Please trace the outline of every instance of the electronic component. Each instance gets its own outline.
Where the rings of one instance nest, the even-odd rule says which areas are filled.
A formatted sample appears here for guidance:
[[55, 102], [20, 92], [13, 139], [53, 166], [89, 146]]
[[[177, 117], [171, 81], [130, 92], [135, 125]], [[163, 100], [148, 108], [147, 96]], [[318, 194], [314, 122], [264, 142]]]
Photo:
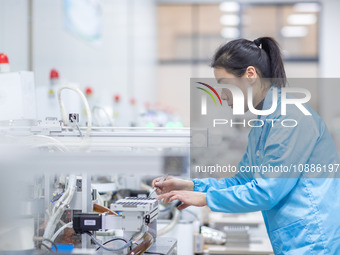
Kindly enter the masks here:
[[155, 198], [134, 197], [126, 197], [128, 198], [121, 199], [112, 205], [111, 204], [111, 209], [117, 211], [141, 211], [150, 212], [157, 208], [158, 204], [158, 200]]
[[76, 213], [73, 216], [73, 227], [76, 233], [83, 233], [89, 231], [97, 231], [101, 229], [102, 229], [102, 215], [100, 214], [77, 213]]
[[144, 214], [142, 215], [144, 219], [146, 224], [148, 224], [157, 218], [159, 212], [158, 205], [158, 200], [155, 198], [150, 198], [130, 197], [126, 197], [128, 198], [118, 200], [116, 203], [111, 205], [111, 210], [115, 211], [134, 212], [144, 212]]
[[118, 200], [118, 201], [110, 206], [112, 211], [122, 212], [118, 215], [99, 214], [79, 213], [75, 213], [73, 217], [73, 227], [76, 233], [84, 233], [88, 231], [94, 231], [114, 229], [120, 229], [124, 231], [124, 237], [128, 236], [131, 237], [134, 233], [142, 231], [145, 226], [149, 226], [149, 232], [156, 238], [156, 220], [159, 212], [158, 205], [158, 200], [154, 198], [147, 198], [127, 197], [127, 198]]
[[79, 114], [75, 113], [70, 113], [69, 116], [69, 121], [72, 123], [78, 123], [79, 121]]

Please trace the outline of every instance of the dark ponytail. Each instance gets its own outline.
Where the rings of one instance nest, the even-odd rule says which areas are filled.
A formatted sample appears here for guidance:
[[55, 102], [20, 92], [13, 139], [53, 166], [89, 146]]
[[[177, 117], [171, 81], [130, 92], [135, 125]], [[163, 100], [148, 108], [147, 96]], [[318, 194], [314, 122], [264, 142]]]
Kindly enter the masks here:
[[241, 77], [245, 72], [249, 66], [254, 66], [261, 77], [270, 79], [272, 85], [279, 87], [284, 87], [286, 84], [286, 75], [280, 49], [278, 44], [272, 37], [261, 37], [253, 41], [251, 41], [244, 39], [237, 39], [229, 42], [218, 49], [213, 58], [211, 65], [214, 68], [220, 67], [233, 74], [238, 77]]

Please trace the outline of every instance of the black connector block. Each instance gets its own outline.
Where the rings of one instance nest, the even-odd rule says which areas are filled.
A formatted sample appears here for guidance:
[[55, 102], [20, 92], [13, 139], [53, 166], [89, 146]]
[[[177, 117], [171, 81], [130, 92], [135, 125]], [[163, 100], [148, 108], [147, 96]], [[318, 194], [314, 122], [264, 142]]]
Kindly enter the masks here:
[[73, 216], [73, 229], [74, 229], [76, 233], [78, 233], [82, 234], [89, 231], [97, 231], [101, 229], [102, 229], [102, 215], [98, 214], [80, 213], [75, 213]]

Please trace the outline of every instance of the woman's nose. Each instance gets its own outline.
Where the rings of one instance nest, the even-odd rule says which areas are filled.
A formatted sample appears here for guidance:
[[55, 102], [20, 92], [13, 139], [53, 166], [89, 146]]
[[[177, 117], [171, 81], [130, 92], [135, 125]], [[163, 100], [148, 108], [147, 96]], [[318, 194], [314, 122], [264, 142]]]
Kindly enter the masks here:
[[227, 94], [222, 92], [221, 95], [221, 99], [224, 100], [228, 100], [228, 98]]

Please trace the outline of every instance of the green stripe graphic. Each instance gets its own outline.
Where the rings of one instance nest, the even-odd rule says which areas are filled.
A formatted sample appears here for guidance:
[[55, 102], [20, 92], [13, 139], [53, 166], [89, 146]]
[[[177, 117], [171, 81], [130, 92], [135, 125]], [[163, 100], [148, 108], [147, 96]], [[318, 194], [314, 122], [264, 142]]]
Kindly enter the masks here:
[[213, 100], [215, 104], [216, 105], [217, 105], [216, 101], [211, 93], [205, 89], [198, 87], [197, 88], [202, 90], [209, 94]]

